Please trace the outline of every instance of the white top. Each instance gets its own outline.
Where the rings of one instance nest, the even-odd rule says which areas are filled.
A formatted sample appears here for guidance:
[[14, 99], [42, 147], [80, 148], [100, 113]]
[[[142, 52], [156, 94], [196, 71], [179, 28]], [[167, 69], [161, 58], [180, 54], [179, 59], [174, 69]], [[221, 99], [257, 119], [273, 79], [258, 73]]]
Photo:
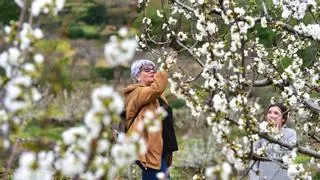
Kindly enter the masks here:
[[[287, 180], [291, 179], [287, 174], [287, 170], [282, 168], [278, 163], [274, 162], [260, 161], [259, 163], [258, 160], [252, 168], [254, 171], [250, 170], [250, 180], [255, 180], [264, 179], [268, 180], [275, 179]], [[268, 158], [275, 159], [282, 159], [283, 156], [291, 152], [289, 150], [285, 148], [284, 148], [277, 144], [270, 143], [268, 140], [264, 139], [260, 139], [255, 146], [255, 149], [265, 146], [267, 151], [266, 153]], [[285, 143], [290, 144], [292, 145], [296, 143], [297, 139], [297, 134], [295, 130], [289, 128], [283, 127], [281, 131], [283, 135], [282, 136], [279, 140]], [[259, 170], [259, 175], [256, 175], [255, 171], [256, 171]], [[251, 166], [253, 162], [251, 162], [250, 164], [250, 168]]]

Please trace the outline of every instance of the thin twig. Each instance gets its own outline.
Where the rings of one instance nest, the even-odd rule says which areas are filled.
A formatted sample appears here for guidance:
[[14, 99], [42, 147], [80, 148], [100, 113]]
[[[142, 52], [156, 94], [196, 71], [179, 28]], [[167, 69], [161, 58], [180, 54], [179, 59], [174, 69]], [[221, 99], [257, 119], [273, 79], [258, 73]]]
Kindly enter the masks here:
[[177, 43], [188, 51], [191, 56], [192, 54], [193, 58], [194, 56], [196, 60], [201, 67], [205, 67], [205, 66], [201, 60], [193, 54], [192, 50], [182, 43], [180, 41], [176, 40]]
[[17, 138], [14, 145], [10, 156], [7, 162], [5, 172], [6, 170], [6, 174], [8, 175], [11, 168], [16, 157], [18, 152], [19, 152], [20, 144], [21, 140], [18, 138]]
[[186, 9], [192, 12], [196, 12], [194, 11], [196, 10], [186, 5], [178, 0], [174, 0], [175, 4], [176, 3], [185, 9]]
[[245, 173], [240, 179], [241, 180], [246, 177], [255, 164], [257, 161], [254, 161], [252, 164]]
[[26, 0], [22, 0], [24, 1], [22, 2], [24, 5], [22, 8], [19, 19], [19, 23], [18, 26], [20, 30], [22, 27], [22, 23], [23, 25], [24, 20], [27, 10]]

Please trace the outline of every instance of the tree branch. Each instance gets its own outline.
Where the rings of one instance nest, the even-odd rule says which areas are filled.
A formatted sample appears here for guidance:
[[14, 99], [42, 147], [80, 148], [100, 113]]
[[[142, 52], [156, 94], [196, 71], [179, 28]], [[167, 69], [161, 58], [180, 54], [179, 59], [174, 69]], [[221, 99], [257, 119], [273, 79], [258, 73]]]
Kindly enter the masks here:
[[316, 103], [311, 99], [305, 99], [303, 100], [305, 104], [313, 110], [319, 113], [320, 113], [320, 107], [318, 102], [318, 104]]
[[260, 131], [255, 131], [259, 136], [269, 141], [270, 142], [275, 143], [281, 145], [281, 146], [289, 149], [290, 150], [297, 148], [298, 152], [300, 152], [300, 153], [315, 157], [315, 158], [320, 159], [320, 153], [317, 152], [303, 147], [298, 146], [297, 144], [295, 145], [291, 145], [287, 143], [285, 143], [271, 136], [266, 134], [267, 133], [258, 132]]
[[[261, 132], [255, 129], [255, 130], [251, 131], [254, 133], [259, 135], [258, 136], [267, 140], [271, 143], [274, 143], [286, 148], [290, 150], [297, 148], [297, 151], [303, 154], [308, 155], [314, 157], [318, 159], [320, 159], [320, 153], [317, 152], [306, 148], [304, 147], [299, 146], [298, 144], [292, 145], [283, 142], [267, 134], [268, 133]], [[227, 117], [226, 116], [226, 120], [231, 122], [236, 125], [239, 126], [239, 123], [235, 120], [231, 119]]]
[[194, 56], [197, 62], [201, 67], [205, 67], [205, 66], [201, 60], [197, 57], [195, 56], [193, 52], [192, 52], [190, 48], [189, 48], [185, 45], [179, 41], [177, 39], [176, 41], [177, 43], [189, 52], [189, 54], [193, 56], [193, 58]]
[[27, 4], [26, 0], [23, 0], [23, 4], [25, 5], [21, 8], [21, 11], [19, 19], [19, 24], [18, 25], [20, 30], [22, 28], [22, 24], [23, 24], [27, 9], [27, 5], [26, 2]]
[[310, 137], [319, 143], [320, 143], [320, 138], [316, 136], [314, 134], [310, 136]]
[[195, 12], [195, 9], [192, 8], [184, 4], [178, 0], [174, 0], [174, 4], [175, 3], [184, 8], [190, 11]]
[[280, 21], [273, 21], [269, 22], [272, 23], [291, 33], [295, 34], [302, 37], [310, 39], [316, 41], [312, 36], [302, 33], [299, 32], [295, 30], [294, 29], [293, 27]]
[[6, 175], [10, 176], [9, 175], [9, 172], [14, 162], [15, 158], [16, 158], [18, 153], [19, 153], [20, 144], [21, 142], [19, 141], [22, 141], [18, 138], [17, 138], [14, 145], [12, 149], [11, 155], [10, 155], [8, 160], [6, 164], [6, 170], [5, 168]]
[[268, 86], [272, 84], [272, 81], [266, 78], [265, 79], [259, 80], [254, 81], [253, 84], [254, 87], [263, 87]]

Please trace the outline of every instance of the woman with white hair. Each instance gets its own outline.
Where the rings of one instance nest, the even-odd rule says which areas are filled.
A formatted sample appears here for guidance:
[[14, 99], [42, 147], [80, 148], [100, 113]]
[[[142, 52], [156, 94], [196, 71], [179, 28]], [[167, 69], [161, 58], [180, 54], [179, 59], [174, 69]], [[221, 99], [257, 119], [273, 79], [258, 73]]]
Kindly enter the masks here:
[[[157, 179], [156, 175], [160, 172], [165, 172], [166, 178], [170, 178], [168, 168], [172, 162], [172, 152], [178, 150], [178, 146], [173, 125], [173, 119], [172, 110], [163, 94], [167, 86], [168, 80], [168, 76], [166, 72], [157, 71], [155, 64], [149, 60], [136, 60], [131, 67], [131, 74], [135, 82], [122, 90], [125, 97], [126, 127], [128, 133], [133, 132], [140, 132], [147, 144], [147, 152], [143, 155], [139, 155], [139, 158], [137, 162], [142, 171], [142, 180], [148, 180]], [[148, 132], [146, 129], [141, 132], [139, 129], [139, 124], [143, 121], [145, 112], [149, 111], [154, 112], [161, 106], [167, 111], [167, 115], [162, 122], [162, 126], [158, 132]]]

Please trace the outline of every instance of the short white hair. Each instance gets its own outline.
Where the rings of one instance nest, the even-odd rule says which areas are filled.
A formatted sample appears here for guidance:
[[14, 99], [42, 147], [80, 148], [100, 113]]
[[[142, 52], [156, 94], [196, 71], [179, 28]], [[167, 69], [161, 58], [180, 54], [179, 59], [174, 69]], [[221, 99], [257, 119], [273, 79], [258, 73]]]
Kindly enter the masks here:
[[151, 61], [146, 59], [142, 59], [135, 61], [131, 66], [131, 76], [132, 78], [136, 78], [137, 76], [140, 72], [142, 66], [147, 65], [153, 65], [151, 66], [156, 67], [154, 63], [154, 62]]

